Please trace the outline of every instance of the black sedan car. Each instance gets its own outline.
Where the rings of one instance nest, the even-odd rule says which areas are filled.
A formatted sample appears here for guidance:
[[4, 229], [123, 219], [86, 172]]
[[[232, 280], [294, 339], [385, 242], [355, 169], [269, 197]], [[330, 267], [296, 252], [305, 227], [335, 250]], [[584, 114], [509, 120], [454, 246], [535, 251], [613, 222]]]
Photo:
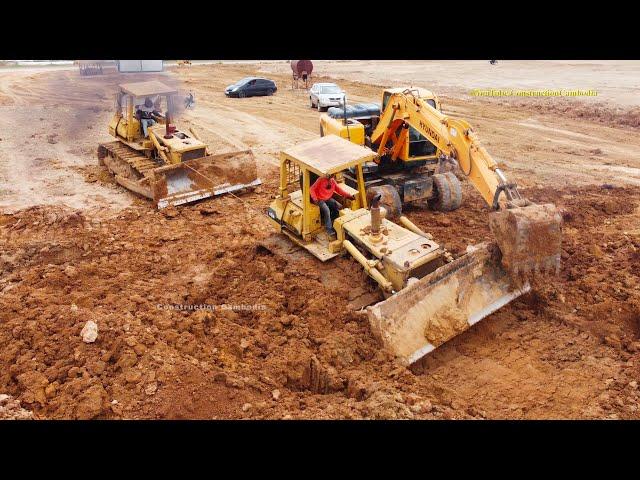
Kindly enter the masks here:
[[225, 90], [225, 95], [228, 97], [237, 97], [242, 98], [256, 96], [272, 95], [277, 91], [277, 87], [274, 81], [268, 79], [256, 77], [246, 77], [232, 85], [228, 86]]

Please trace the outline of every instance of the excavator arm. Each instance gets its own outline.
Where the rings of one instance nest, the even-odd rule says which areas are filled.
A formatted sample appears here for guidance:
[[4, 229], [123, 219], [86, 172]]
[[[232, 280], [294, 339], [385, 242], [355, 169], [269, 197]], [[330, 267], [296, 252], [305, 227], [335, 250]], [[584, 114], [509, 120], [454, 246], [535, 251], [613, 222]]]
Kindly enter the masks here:
[[[460, 169], [493, 210], [489, 223], [503, 257], [503, 265], [518, 276], [530, 277], [530, 273], [558, 272], [560, 263], [561, 217], [553, 204], [536, 205], [521, 196], [515, 183], [509, 183], [495, 161], [481, 144], [466, 120], [450, 118], [421, 99], [409, 90], [391, 96], [377, 126], [371, 136], [372, 145], [378, 145], [378, 155], [389, 154], [394, 161], [399, 153], [398, 145], [406, 135], [397, 135], [398, 129], [413, 127], [432, 143], [446, 156], [456, 161]], [[504, 191], [506, 202], [499, 202]], [[388, 147], [390, 140], [393, 147]]]
[[[405, 136], [397, 135], [398, 129], [410, 126], [419, 132], [439, 149], [443, 154], [456, 161], [461, 170], [489, 205], [495, 210], [499, 209], [499, 196], [504, 191], [507, 201], [517, 203], [522, 200], [515, 184], [509, 183], [495, 161], [481, 144], [472, 128], [465, 120], [450, 118], [407, 90], [405, 93], [393, 95], [389, 100], [387, 107], [371, 137], [372, 144], [378, 145], [378, 154], [390, 153], [393, 160], [397, 158], [398, 145]], [[393, 147], [388, 150], [387, 146], [391, 139]]]

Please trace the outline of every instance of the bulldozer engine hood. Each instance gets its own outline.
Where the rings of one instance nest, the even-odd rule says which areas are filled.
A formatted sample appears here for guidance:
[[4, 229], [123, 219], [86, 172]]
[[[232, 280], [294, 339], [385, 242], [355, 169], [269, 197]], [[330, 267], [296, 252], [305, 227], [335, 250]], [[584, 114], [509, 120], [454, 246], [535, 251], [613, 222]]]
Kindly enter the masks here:
[[363, 209], [367, 213], [356, 216], [343, 224], [344, 228], [356, 242], [360, 243], [376, 257], [385, 261], [398, 271], [407, 272], [442, 254], [442, 249], [436, 242], [420, 236], [386, 219], [382, 220], [380, 241], [371, 235], [371, 216], [369, 212]]
[[186, 152], [194, 150], [202, 150], [204, 155], [204, 149], [206, 148], [206, 144], [180, 131], [174, 131], [169, 139], [165, 138], [165, 127], [161, 125], [160, 126], [152, 127], [151, 130], [156, 136], [170, 151], [177, 152]]

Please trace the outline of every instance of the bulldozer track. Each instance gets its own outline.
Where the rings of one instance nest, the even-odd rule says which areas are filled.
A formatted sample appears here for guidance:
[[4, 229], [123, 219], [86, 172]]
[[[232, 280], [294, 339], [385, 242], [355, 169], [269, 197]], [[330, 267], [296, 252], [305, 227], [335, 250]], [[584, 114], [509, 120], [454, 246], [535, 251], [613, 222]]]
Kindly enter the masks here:
[[[141, 154], [134, 149], [117, 141], [113, 142], [105, 143], [100, 145], [99, 153], [99, 157], [102, 158], [107, 155], [116, 160], [127, 165], [142, 177], [149, 177], [155, 169], [162, 166], [151, 159]], [[102, 148], [105, 152], [101, 152]]]

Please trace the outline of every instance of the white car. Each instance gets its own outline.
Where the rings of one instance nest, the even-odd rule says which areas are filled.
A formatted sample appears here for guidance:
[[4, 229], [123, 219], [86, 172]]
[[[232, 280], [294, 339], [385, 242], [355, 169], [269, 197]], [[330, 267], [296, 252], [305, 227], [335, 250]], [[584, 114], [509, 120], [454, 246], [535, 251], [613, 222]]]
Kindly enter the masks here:
[[344, 91], [339, 88], [335, 83], [315, 83], [309, 91], [309, 95], [311, 106], [311, 108], [316, 108], [320, 111], [331, 106], [340, 106], [344, 102], [346, 102], [346, 95]]

